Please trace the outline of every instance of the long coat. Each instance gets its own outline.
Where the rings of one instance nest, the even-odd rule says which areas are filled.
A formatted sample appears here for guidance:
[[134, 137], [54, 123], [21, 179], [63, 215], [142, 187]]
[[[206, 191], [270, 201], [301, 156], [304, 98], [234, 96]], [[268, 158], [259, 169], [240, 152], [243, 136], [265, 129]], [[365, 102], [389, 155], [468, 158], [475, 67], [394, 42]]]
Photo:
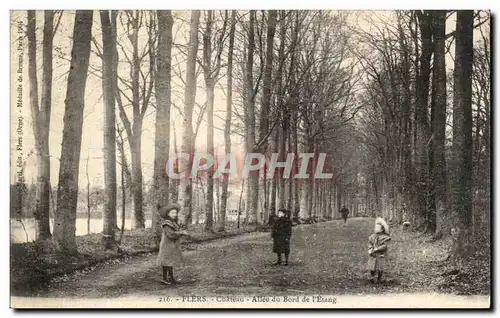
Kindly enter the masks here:
[[387, 252], [387, 246], [391, 238], [391, 237], [384, 233], [376, 233], [369, 236], [369, 247], [370, 251], [375, 248], [378, 248], [382, 246], [386, 246], [384, 250], [376, 252], [370, 254], [368, 261], [368, 270], [371, 271], [379, 272], [387, 270], [386, 262], [388, 253]]
[[290, 239], [292, 232], [292, 222], [287, 217], [283, 217], [281, 218], [275, 218], [272, 225], [273, 251], [275, 253], [290, 253]]
[[180, 238], [183, 234], [179, 234], [180, 227], [177, 223], [170, 220], [164, 220], [161, 225], [162, 227], [162, 235], [160, 244], [159, 253], [156, 261], [156, 265], [161, 266], [179, 267], [183, 265], [184, 261], [182, 253], [180, 246]]

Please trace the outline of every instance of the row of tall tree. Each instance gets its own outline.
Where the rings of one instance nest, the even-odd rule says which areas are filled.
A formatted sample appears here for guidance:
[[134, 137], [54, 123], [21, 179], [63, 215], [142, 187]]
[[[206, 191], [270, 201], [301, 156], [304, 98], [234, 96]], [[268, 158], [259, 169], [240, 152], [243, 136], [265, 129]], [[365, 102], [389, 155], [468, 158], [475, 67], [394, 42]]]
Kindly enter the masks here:
[[[133, 197], [134, 228], [145, 227], [141, 146], [144, 117], [148, 108], [156, 109], [154, 158], [152, 231], [159, 236], [157, 208], [167, 203], [179, 200], [183, 206], [182, 221], [189, 226], [193, 218], [193, 179], [170, 180], [165, 169], [171, 150], [194, 154], [200, 123], [205, 120], [207, 152], [214, 155], [214, 129], [224, 130], [225, 153], [231, 152], [234, 143], [243, 140], [246, 153], [260, 153], [284, 162], [289, 154], [315, 153], [305, 171], [313, 176], [319, 154], [327, 153], [326, 170], [334, 175], [328, 181], [311, 178], [305, 181], [280, 178], [284, 169], [278, 169], [270, 181], [265, 174], [253, 173], [245, 182], [245, 223], [265, 223], [277, 208], [288, 208], [297, 217], [336, 218], [341, 205], [347, 205], [357, 214], [371, 215], [377, 211], [396, 222], [408, 217], [416, 226], [441, 236], [449, 233], [451, 228], [472, 229], [472, 202], [489, 199], [490, 132], [490, 68], [489, 33], [482, 32], [478, 45], [474, 46], [472, 33], [490, 20], [485, 12], [461, 11], [397, 11], [378, 19], [375, 13], [369, 15], [370, 31], [355, 22], [357, 14], [328, 11], [254, 10], [246, 11], [192, 11], [187, 15], [164, 11], [99, 11], [101, 39], [92, 35], [94, 11], [76, 11], [65, 110], [54, 236], [62, 249], [76, 251], [75, 226], [85, 87], [89, 71], [102, 78], [104, 130], [104, 181], [105, 190], [103, 242], [105, 248], [114, 248], [117, 213], [117, 148], [122, 175], [122, 189], [126, 179]], [[38, 173], [36, 215], [39, 239], [50, 238], [49, 217], [50, 167], [48, 142], [50, 122], [53, 41], [62, 12], [44, 11], [42, 101], [38, 106], [36, 55], [36, 13], [29, 10], [27, 20], [30, 95]], [[205, 231], [225, 230], [229, 178], [223, 175], [218, 215], [214, 219], [214, 169], [209, 169], [204, 196]], [[181, 139], [178, 150], [175, 130], [171, 131], [174, 83], [180, 80], [183, 92]], [[224, 127], [214, 127], [215, 94], [222, 92], [226, 95]], [[176, 23], [188, 29], [187, 44], [174, 43], [173, 29]], [[197, 103], [198, 77], [202, 80], [206, 100], [202, 106]], [[456, 15], [456, 26], [454, 32], [446, 33], [446, 22]], [[88, 65], [91, 52], [101, 58], [102, 66]], [[452, 56], [454, 65], [451, 80], [446, 67], [447, 56]], [[192, 156], [178, 167], [184, 170], [192, 165]], [[179, 57], [173, 50], [179, 51], [185, 71], [178, 71]], [[300, 162], [294, 161], [292, 172], [299, 172]], [[451, 42], [455, 48], [454, 55], [449, 51]]]
[[[358, 32], [358, 36], [365, 48], [359, 50], [357, 54], [367, 77], [365, 88], [362, 127], [361, 137], [368, 155], [364, 161], [364, 175], [370, 180], [368, 192], [387, 218], [400, 221], [405, 217], [420, 229], [433, 233], [437, 237], [450, 235], [452, 229], [469, 235], [476, 219], [475, 231], [488, 231], [489, 217], [491, 133], [490, 106], [490, 84], [487, 79], [490, 75], [489, 13], [468, 11], [417, 11], [397, 12], [395, 22], [372, 20], [372, 32]], [[448, 32], [446, 26], [452, 18], [456, 19], [453, 31]]]

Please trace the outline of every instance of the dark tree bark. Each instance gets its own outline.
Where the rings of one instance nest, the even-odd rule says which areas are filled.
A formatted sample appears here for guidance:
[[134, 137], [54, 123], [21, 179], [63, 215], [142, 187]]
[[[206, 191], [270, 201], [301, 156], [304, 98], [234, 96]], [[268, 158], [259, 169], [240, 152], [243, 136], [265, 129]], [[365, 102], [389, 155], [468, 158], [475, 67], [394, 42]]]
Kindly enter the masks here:
[[[293, 145], [294, 159], [292, 173], [293, 175], [297, 174], [299, 170], [298, 147], [298, 117], [297, 112], [293, 112], [292, 116], [293, 122], [293, 131], [292, 129]], [[294, 187], [294, 211], [293, 209], [294, 216], [298, 218], [300, 213], [302, 215], [300, 200], [301, 202], [300, 194], [302, 185], [299, 180], [293, 179]]]
[[155, 138], [154, 177], [153, 178], [156, 204], [153, 208], [152, 228], [156, 238], [160, 238], [161, 232], [160, 221], [157, 208], [169, 203], [169, 177], [166, 170], [166, 165], [169, 157], [170, 139], [170, 118], [171, 96], [171, 60], [173, 19], [171, 10], [159, 10], [156, 12], [158, 21], [158, 32], [157, 65], [157, 71], [155, 80], [157, 108], [156, 107]]
[[457, 10], [455, 53], [454, 86], [453, 115], [453, 146], [452, 150], [453, 156], [453, 175], [451, 189], [453, 201], [453, 210], [456, 215], [454, 226], [466, 231], [470, 230], [472, 223], [472, 148], [472, 74], [473, 52], [473, 18], [474, 14], [472, 10]]
[[[192, 164], [194, 151], [193, 146], [194, 140], [193, 135], [192, 120], [193, 110], [195, 102], [196, 92], [196, 60], [199, 42], [198, 35], [200, 12], [199, 10], [193, 10], [191, 14], [190, 33], [188, 48], [186, 82], [184, 101], [184, 112], [182, 142], [181, 149], [181, 153], [186, 153], [190, 155], [190, 160], [182, 160], [182, 171], [188, 171]], [[192, 221], [192, 214], [193, 210], [192, 203], [192, 180], [189, 174], [180, 180], [180, 190], [182, 201], [184, 221], [185, 225], [190, 225]]]
[[[286, 30], [284, 13], [280, 13], [280, 17], [281, 21], [279, 41], [278, 60], [279, 66], [276, 75], [277, 88], [276, 93], [276, 97], [279, 115], [278, 119], [282, 123], [276, 125], [277, 135], [276, 143], [277, 141], [278, 162], [284, 162], [286, 158], [286, 139], [288, 134], [289, 120], [289, 116], [287, 108], [287, 102], [284, 95], [286, 84], [283, 78], [285, 60]], [[282, 209], [285, 208], [285, 180], [283, 177], [284, 168], [278, 168], [275, 176], [278, 180], [278, 209]], [[268, 45], [267, 47], [269, 55], [269, 46], [274, 46], [274, 41], [271, 41], [270, 33], [269, 31], [272, 27], [272, 34], [274, 39], [274, 31], [276, 28], [276, 22], [277, 16], [270, 17], [272, 12], [270, 10], [268, 33]], [[270, 125], [268, 121], [266, 125]], [[277, 153], [275, 149], [273, 153]]]
[[[227, 74], [226, 73], [227, 81], [227, 89], [226, 112], [226, 120], [224, 128], [225, 150], [226, 155], [231, 154], [231, 130], [232, 108], [233, 79], [233, 56], [235, 36], [236, 16], [236, 11], [232, 10], [231, 14], [229, 40]], [[227, 208], [228, 191], [229, 175], [224, 173], [222, 183], [221, 206], [221, 218], [219, 224], [218, 231], [225, 231], [226, 208]]]
[[449, 222], [447, 216], [447, 188], [445, 152], [446, 109], [447, 101], [445, 55], [445, 36], [446, 10], [434, 11], [434, 27], [433, 25], [435, 43], [434, 44], [434, 64], [432, 86], [433, 84], [433, 93], [435, 97], [433, 108], [432, 123], [434, 160], [433, 171], [431, 171], [432, 180], [436, 205], [436, 236], [440, 236], [444, 234], [449, 234]]
[[274, 51], [274, 39], [277, 21], [277, 10], [269, 10], [268, 13], [266, 47], [266, 55], [264, 71], [263, 84], [262, 99], [261, 103], [260, 126], [259, 138], [262, 139], [262, 144], [261, 149], [262, 153], [266, 153], [268, 144], [266, 135], [267, 136], [269, 128], [269, 114], [271, 95], [273, 61]]
[[71, 252], [76, 252], [76, 213], [78, 193], [79, 168], [82, 134], [83, 117], [85, 90], [88, 72], [91, 41], [91, 32], [93, 20], [93, 11], [79, 10], [76, 11], [73, 35], [73, 43], [65, 104], [65, 109], [59, 176], [57, 199], [57, 209], [54, 227], [54, 237], [59, 245], [60, 249]]
[[[247, 48], [244, 81], [244, 112], [246, 153], [252, 153], [257, 149], [254, 149], [256, 145], [255, 130], [255, 97], [254, 90], [253, 71], [255, 44], [255, 28], [256, 12], [252, 9], [250, 12], [250, 16]], [[246, 213], [245, 222], [252, 224], [258, 222], [259, 215], [258, 211], [259, 173], [258, 171], [251, 171], [248, 177], [246, 198]]]
[[[294, 189], [295, 189], [293, 180], [293, 162], [292, 164], [292, 168], [288, 181], [288, 195], [286, 199], [286, 208], [292, 213], [292, 217], [295, 216], [294, 210], [293, 207], [293, 203], [295, 199], [294, 196]], [[292, 134], [291, 130], [292, 126], [290, 122], [289, 127], [287, 131], [287, 141], [288, 153], [293, 153], [292, 142]]]
[[[205, 31], [203, 37], [203, 46], [204, 70], [207, 98], [207, 153], [213, 157], [214, 153], [214, 125], [213, 121], [214, 103], [214, 98], [215, 80], [211, 75], [213, 71], [211, 63], [211, 59], [212, 43], [211, 39], [212, 35], [213, 19], [213, 11], [208, 9], [207, 14]], [[205, 231], [213, 231], [214, 215], [213, 202], [214, 204], [214, 170], [212, 165], [207, 172], [207, 191], [205, 209], [205, 225], [204, 227]]]
[[413, 166], [411, 158], [411, 98], [411, 89], [410, 85], [411, 79], [411, 73], [410, 69], [411, 65], [410, 54], [410, 45], [404, 32], [401, 22], [400, 20], [398, 24], [399, 27], [402, 63], [402, 72], [401, 77], [402, 89], [402, 127], [403, 131], [402, 152], [403, 179], [402, 190], [404, 196], [407, 201], [411, 201], [411, 197], [413, 196]]
[[[177, 202], [179, 199], [179, 188], [180, 184], [179, 179], [171, 179], [169, 183], [169, 198], [171, 202]], [[176, 155], [178, 154], [177, 137], [176, 133], [175, 124], [171, 123], [173, 130], [173, 148]], [[174, 169], [176, 173], [178, 172], [178, 171]]]
[[115, 127], [116, 123], [115, 114], [115, 92], [116, 74], [113, 67], [116, 48], [116, 32], [112, 32], [116, 24], [116, 14], [114, 19], [109, 18], [112, 13], [107, 10], [101, 10], [100, 15], [102, 29], [103, 51], [102, 64], [103, 72], [102, 83], [104, 102], [104, 146], [103, 150], [104, 164], [104, 184], [105, 188], [104, 195], [103, 228], [103, 243], [104, 249], [110, 249], [114, 247], [115, 243], [114, 231], [117, 225], [116, 220], [117, 189], [116, 174], [116, 150]]
[[428, 143], [430, 140], [428, 112], [430, 69], [430, 65], [432, 53], [432, 38], [431, 17], [428, 12], [419, 12], [419, 25], [421, 34], [422, 48], [419, 61], [420, 66], [416, 85], [417, 93], [416, 100], [415, 119], [417, 126], [417, 152], [415, 160], [416, 170], [417, 175], [416, 178], [417, 182], [415, 191], [416, 195], [416, 211], [423, 213], [418, 216], [424, 219], [427, 230], [435, 228], [435, 215], [429, 211], [428, 204], [428, 196], [427, 196], [429, 184], [428, 167]]
[[90, 180], [88, 170], [88, 166], [89, 156], [87, 156], [86, 161], [85, 170], [86, 168], [87, 189], [87, 234], [90, 234], [91, 211], [91, 199]]
[[[278, 178], [279, 174], [275, 171], [273, 176], [271, 176], [271, 183], [269, 209], [271, 215], [275, 214], [277, 210], [276, 201], [277, 196], [277, 192], [280, 191], [278, 187], [279, 187]], [[279, 130], [275, 130], [273, 134], [272, 133], [273, 137], [271, 148], [272, 153], [277, 153], [278, 149], [279, 141]]]
[[35, 148], [37, 167], [37, 180], [35, 212], [36, 226], [36, 240], [43, 240], [51, 237], [50, 228], [50, 157], [49, 140], [53, 66], [52, 65], [53, 37], [53, 29], [54, 11], [46, 10], [44, 14], [43, 47], [43, 66], [42, 85], [41, 108], [39, 108], [38, 99], [38, 88], [36, 58], [36, 12], [29, 9], [27, 27], [28, 49], [29, 95], [35, 141]]

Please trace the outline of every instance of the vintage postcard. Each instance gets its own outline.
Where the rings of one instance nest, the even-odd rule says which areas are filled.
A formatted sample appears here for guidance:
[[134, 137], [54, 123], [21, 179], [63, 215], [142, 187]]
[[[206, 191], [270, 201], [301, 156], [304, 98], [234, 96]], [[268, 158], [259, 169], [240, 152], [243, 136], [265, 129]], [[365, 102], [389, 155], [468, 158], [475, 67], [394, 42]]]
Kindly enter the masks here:
[[10, 68], [10, 289], [11, 308], [491, 308], [491, 12], [487, 10], [408, 10], [374, 11], [280, 10], [12, 10], [10, 14]]

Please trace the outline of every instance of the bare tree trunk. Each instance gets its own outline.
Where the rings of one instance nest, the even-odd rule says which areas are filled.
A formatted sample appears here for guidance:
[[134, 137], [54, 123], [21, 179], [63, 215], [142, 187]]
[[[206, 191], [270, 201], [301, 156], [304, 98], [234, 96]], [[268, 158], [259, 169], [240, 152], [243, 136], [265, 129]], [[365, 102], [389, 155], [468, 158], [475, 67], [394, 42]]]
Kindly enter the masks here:
[[334, 188], [334, 184], [333, 180], [330, 180], [329, 185], [327, 185], [328, 199], [328, 210], [327, 215], [329, 219], [333, 219], [334, 218], [335, 206]]
[[244, 189], [245, 182], [243, 178], [242, 180], [242, 183], [241, 190], [239, 198], [238, 208], [237, 215], [237, 227], [239, 230], [240, 226], [241, 210], [241, 206]]
[[133, 228], [145, 228], [145, 220], [143, 208], [143, 200], [142, 151], [142, 130], [143, 118], [140, 113], [139, 109], [140, 97], [140, 81], [139, 83], [140, 69], [139, 50], [138, 45], [139, 41], [138, 37], [139, 31], [139, 25], [138, 18], [141, 13], [137, 12], [136, 13], [135, 19], [131, 21], [133, 32], [130, 36], [132, 47], [132, 68], [131, 77], [132, 83], [132, 100], [133, 112], [132, 139], [129, 135], [129, 143], [131, 154], [132, 188], [131, 186], [134, 206], [134, 217]]
[[414, 168], [412, 162], [411, 135], [411, 88], [410, 84], [411, 78], [411, 74], [410, 45], [404, 31], [402, 21], [398, 21], [400, 44], [402, 48], [401, 54], [403, 66], [401, 77], [402, 79], [402, 108], [403, 136], [401, 153], [403, 180], [401, 189], [405, 199], [410, 202], [412, 201], [413, 192]]
[[79, 164], [81, 147], [85, 88], [89, 63], [91, 40], [91, 33], [93, 18], [93, 11], [80, 10], [76, 11], [73, 35], [73, 44], [65, 104], [65, 110], [59, 176], [59, 181], [57, 199], [57, 212], [54, 227], [54, 236], [61, 249], [71, 252], [76, 252], [76, 214], [78, 191]]
[[43, 69], [42, 88], [41, 109], [39, 109], [38, 100], [38, 88], [36, 58], [36, 12], [29, 9], [28, 14], [27, 32], [28, 44], [28, 60], [30, 108], [32, 117], [37, 167], [37, 179], [36, 202], [35, 212], [37, 241], [51, 238], [50, 227], [50, 160], [49, 137], [52, 85], [52, 79], [53, 23], [54, 12], [50, 10], [46, 10], [44, 14], [43, 49]]
[[119, 245], [122, 241], [124, 231], [126, 216], [127, 195], [126, 191], [127, 185], [132, 185], [131, 177], [131, 173], [129, 169], [125, 153], [123, 135], [122, 136], [123, 130], [117, 127], [118, 137], [116, 140], [118, 151], [120, 155], [121, 177], [121, 181], [122, 193], [121, 192], [122, 200], [122, 209], [121, 213], [122, 221], [121, 219], [120, 237], [118, 241]]
[[[311, 195], [309, 183], [311, 182], [311, 178], [305, 179], [298, 179], [297, 181], [301, 186], [300, 203], [300, 207], [299, 214], [300, 218], [306, 219], [310, 217], [311, 213], [309, 204]], [[296, 143], [295, 146], [296, 153], [298, 153], [298, 140], [295, 140]], [[296, 162], [295, 168], [297, 174], [299, 171], [299, 166]], [[295, 131], [295, 138], [298, 138], [298, 133], [299, 132]], [[304, 162], [301, 162], [301, 166], [304, 165]]]
[[[293, 138], [293, 150], [295, 155], [293, 165], [293, 174], [297, 174], [299, 169], [298, 160], [298, 116], [295, 110], [292, 115], [293, 117], [293, 128], [292, 132]], [[299, 194], [302, 186], [302, 190], [305, 187], [301, 184], [299, 180], [293, 179], [294, 184], [295, 182], [294, 193], [294, 214], [297, 218], [299, 215], [304, 215], [305, 212], [301, 212], [302, 207], [300, 203], [301, 202], [301, 198]]]
[[[298, 110], [296, 98], [296, 90], [292, 90], [292, 97], [290, 111], [291, 115], [290, 116], [289, 143], [289, 152], [293, 151], [294, 157], [292, 175], [298, 174], [298, 135], [297, 137], [298, 129]], [[299, 11], [296, 11], [294, 17], [295, 18], [294, 25], [294, 32], [292, 40], [292, 46], [294, 49], [292, 52], [289, 71], [292, 85], [296, 85], [297, 79], [296, 75], [297, 69], [295, 65], [296, 55], [295, 53], [298, 42], [298, 34], [300, 30], [299, 17]], [[300, 210], [300, 182], [292, 177], [289, 179], [291, 190], [293, 185], [293, 215], [298, 218]]]
[[[253, 71], [255, 44], [254, 34], [256, 13], [253, 9], [250, 13], [249, 31], [248, 35], [247, 56], [244, 86], [245, 90], [244, 94], [245, 116], [245, 134], [246, 150], [247, 154], [255, 151], [254, 147], [256, 146], [255, 133], [255, 103], [254, 96]], [[250, 171], [247, 183], [246, 218], [245, 222], [252, 224], [258, 222], [259, 213], [258, 212], [259, 176], [259, 171]]]
[[[212, 76], [211, 53], [212, 49], [211, 36], [212, 38], [213, 10], [207, 10], [206, 27], [203, 36], [203, 54], [204, 66], [203, 64], [205, 78], [207, 101], [207, 153], [213, 157], [214, 155], [214, 124], [213, 120], [214, 110], [214, 100], [215, 80]], [[213, 215], [214, 211], [213, 211], [214, 173], [213, 164], [207, 171], [207, 192], [205, 210], [205, 223], [204, 230], [211, 232], [213, 231], [213, 222], [214, 224]]]
[[474, 14], [472, 10], [457, 10], [455, 56], [453, 118], [453, 158], [454, 172], [452, 180], [452, 187], [453, 209], [456, 214], [453, 226], [458, 226], [464, 232], [470, 231], [472, 224], [472, 186], [473, 182], [472, 177], [472, 78], [473, 44], [473, 18]]
[[307, 195], [308, 193], [307, 202], [307, 208], [306, 210], [308, 214], [308, 217], [311, 218], [314, 214], [314, 181], [312, 180], [308, 180], [306, 186], [306, 187], [308, 187]]
[[435, 42], [433, 79], [432, 83], [434, 88], [435, 98], [433, 125], [434, 165], [434, 171], [432, 171], [433, 183], [435, 191], [436, 209], [436, 236], [447, 235], [449, 231], [447, 216], [447, 183], [445, 153], [446, 109], [447, 104], [445, 54], [445, 38], [446, 10], [434, 11], [434, 30]]
[[[193, 10], [191, 13], [190, 32], [187, 61], [186, 82], [184, 101], [184, 114], [182, 142], [181, 149], [181, 153], [185, 153], [189, 154], [190, 160], [182, 160], [181, 171], [186, 172], [192, 165], [194, 151], [193, 146], [194, 141], [193, 138], [192, 117], [196, 94], [196, 60], [198, 48], [198, 33], [200, 14], [200, 10]], [[183, 210], [182, 208], [181, 218], [186, 226], [190, 225], [192, 221], [192, 180], [189, 174], [180, 179], [180, 191]]]
[[121, 218], [120, 237], [117, 244], [121, 244], [123, 238], [124, 232], [125, 223], [126, 215], [126, 196], [125, 177], [126, 161], [124, 156], [125, 152], [123, 150], [121, 153], [121, 177], [122, 199], [122, 205]]
[[429, 13], [425, 12], [420, 14], [419, 19], [422, 43], [422, 49], [420, 59], [420, 65], [419, 74], [417, 80], [417, 94], [415, 116], [417, 127], [417, 153], [415, 162], [417, 173], [417, 185], [416, 189], [417, 202], [416, 211], [420, 211], [424, 213], [418, 217], [425, 220], [426, 227], [431, 224], [433, 217], [427, 206], [428, 169], [428, 156], [427, 149], [430, 138], [428, 119], [428, 105], [430, 66], [432, 51], [432, 33], [431, 22]]
[[86, 162], [86, 168], [87, 188], [87, 234], [90, 234], [90, 230], [91, 214], [91, 199], [90, 184], [90, 180], [88, 172], [88, 166], [89, 158], [87, 155]]
[[[287, 113], [282, 115], [286, 117], [283, 120], [283, 132], [279, 139], [279, 152], [278, 161], [283, 163], [286, 159], [286, 153], [285, 155], [286, 149], [285, 150], [286, 142], [286, 137], [288, 133], [288, 122]], [[279, 180], [279, 186], [278, 207], [281, 209], [285, 208], [285, 180], [283, 174], [284, 168], [281, 168], [278, 174]]]
[[114, 61], [116, 46], [116, 14], [111, 20], [109, 10], [102, 10], [100, 14], [102, 30], [103, 48], [103, 56], [102, 60], [103, 76], [102, 84], [105, 108], [104, 111], [104, 146], [103, 150], [104, 164], [104, 181], [105, 191], [103, 218], [103, 237], [102, 242], [105, 250], [113, 248], [115, 244], [115, 240], [114, 231], [116, 227], [116, 205], [117, 201], [116, 162], [116, 141], [115, 136], [116, 132], [115, 107], [115, 84], [116, 82], [114, 68]]
[[158, 209], [169, 202], [169, 177], [166, 170], [166, 165], [169, 157], [170, 141], [170, 118], [171, 96], [171, 62], [173, 18], [171, 10], [159, 10], [156, 12], [158, 20], [158, 40], [157, 61], [157, 69], [155, 85], [156, 87], [156, 98], [157, 104], [156, 111], [155, 134], [155, 147], [154, 170], [153, 178], [156, 204], [153, 208], [152, 221], [152, 230], [158, 240], [161, 234], [160, 219], [158, 213]]
[[323, 215], [323, 196], [324, 192], [323, 191], [323, 185], [321, 182], [315, 181], [316, 185], [316, 214], [320, 219]]
[[323, 209], [322, 213], [324, 217], [324, 218], [329, 219], [331, 215], [331, 187], [330, 183], [323, 182]]
[[336, 219], [337, 217], [337, 196], [337, 183], [336, 178], [333, 182], [333, 191], [332, 208], [332, 219]]
[[134, 123], [134, 134], [131, 139], [129, 135], [129, 143], [131, 151], [131, 161], [132, 183], [132, 188], [131, 186], [133, 200], [134, 210], [133, 228], [145, 228], [145, 220], [143, 208], [143, 190], [142, 173], [141, 142], [141, 136], [142, 124], [141, 120], [137, 119]]
[[[236, 20], [236, 11], [232, 10], [231, 14], [229, 40], [228, 56], [227, 75], [226, 73], [227, 81], [227, 89], [226, 112], [226, 119], [224, 129], [225, 151], [227, 157], [231, 152], [231, 130], [232, 108], [233, 79], [233, 58], [234, 44]], [[224, 173], [222, 183], [221, 206], [221, 217], [218, 229], [220, 231], [225, 231], [225, 224], [227, 204], [229, 175]]]
[[[196, 190], [195, 195], [196, 193], [195, 200], [195, 205], [192, 205], [197, 207], [201, 206], [201, 202], [200, 195], [201, 197], [200, 190], [200, 186], [197, 182], [196, 185]], [[199, 209], [194, 209], [197, 211], [195, 215], [195, 224], [199, 224], [199, 222], [200, 214]]]
[[268, 166], [267, 161], [264, 165], [263, 170], [262, 185], [263, 189], [262, 194], [263, 207], [262, 208], [259, 212], [263, 217], [262, 218], [263, 224], [268, 219], [269, 213], [269, 189], [271, 184], [270, 183], [267, 177], [269, 167]]
[[314, 216], [319, 216], [320, 205], [319, 194], [319, 185], [316, 180], [313, 179], [313, 202], [313, 210]]
[[[342, 184], [343, 183], [339, 182], [337, 188], [337, 203], [336, 201], [337, 207], [337, 214], [338, 212], [339, 213], [342, 207], [342, 201], [343, 197], [342, 192]], [[337, 215], [338, 218], [338, 214]]]
[[266, 153], [268, 144], [267, 137], [269, 126], [269, 113], [271, 97], [272, 74], [273, 64], [274, 42], [277, 20], [277, 10], [269, 10], [268, 13], [266, 46], [266, 56], [263, 81], [263, 88], [261, 106], [259, 139], [262, 139], [262, 145], [261, 149], [262, 153]]
[[216, 196], [215, 194], [216, 199], [214, 204], [216, 211], [214, 215], [215, 219], [214, 217], [215, 224], [218, 224], [220, 221], [220, 216], [221, 218], [220, 211], [220, 187], [221, 189], [220, 183], [220, 179], [218, 178], [216, 179], [215, 180], [215, 188]]
[[[291, 212], [292, 216], [295, 216], [295, 213], [293, 211], [293, 203], [295, 199], [294, 194], [293, 170], [292, 168], [292, 172], [287, 182], [288, 182], [288, 195], [286, 200], [287, 202], [287, 209]], [[288, 151], [288, 153], [292, 153], [292, 141], [291, 124], [290, 127], [287, 131]], [[295, 162], [296, 158], [294, 158]]]
[[[283, 72], [285, 61], [284, 51], [286, 42], [286, 30], [284, 14], [279, 18], [282, 19], [280, 29], [280, 35], [279, 39], [280, 43], [278, 55], [278, 59], [279, 67], [276, 75], [277, 85], [277, 102], [279, 115], [279, 119], [281, 122], [275, 129], [278, 131], [276, 141], [278, 143], [277, 148], [274, 152], [278, 152], [278, 162], [284, 162], [286, 158], [286, 140], [289, 128], [289, 120], [290, 116], [288, 110], [288, 101], [284, 101], [284, 89]], [[278, 183], [278, 208], [281, 209], [285, 208], [285, 180], [283, 176], [284, 168], [279, 168], [277, 173]], [[295, 55], [293, 55], [289, 72], [293, 72], [293, 60]], [[276, 24], [275, 16], [272, 24]], [[274, 42], [267, 44], [273, 46]], [[268, 34], [268, 42], [269, 40], [269, 32]]]
[[[270, 209], [269, 209], [272, 215], [276, 214], [277, 209], [276, 202], [277, 195], [279, 184], [278, 185], [279, 172], [278, 174], [276, 170], [273, 176], [271, 176], [271, 188], [270, 195], [271, 193], [270, 202]], [[279, 131], [280, 130], [276, 129], [273, 134], [272, 147], [272, 153], [276, 153], [278, 151], [279, 137]]]
[[118, 139], [116, 139], [118, 150], [120, 154], [120, 164], [124, 166], [124, 171], [125, 181], [126, 185], [130, 186], [132, 183], [131, 171], [130, 171], [128, 163], [126, 158], [124, 146], [125, 143], [122, 135], [123, 131], [117, 127], [118, 137]]
[[[180, 183], [178, 179], [172, 179], [169, 185], [170, 198], [171, 202], [177, 202], [179, 199], [179, 189]], [[173, 133], [173, 137], [174, 151], [176, 155], [178, 154], [177, 139], [176, 131], [175, 127], [175, 123], [172, 123]], [[179, 171], [175, 171], [176, 173]]]

